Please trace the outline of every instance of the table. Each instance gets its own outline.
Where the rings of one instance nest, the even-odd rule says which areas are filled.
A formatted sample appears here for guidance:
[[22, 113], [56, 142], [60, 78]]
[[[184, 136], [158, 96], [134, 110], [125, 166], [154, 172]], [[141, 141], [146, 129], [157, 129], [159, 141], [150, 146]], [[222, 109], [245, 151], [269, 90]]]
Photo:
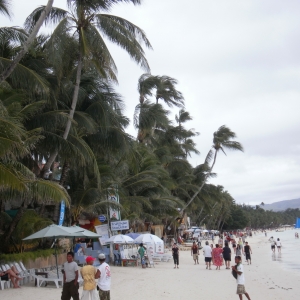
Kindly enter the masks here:
[[134, 266], [138, 266], [138, 262], [137, 259], [121, 259], [121, 264], [123, 268], [125, 262], [126, 267], [128, 264], [133, 264]]
[[[46, 276], [44, 277], [47, 278], [48, 278], [48, 272], [40, 272], [36, 271], [35, 274], [36, 275]], [[35, 279], [35, 286], [37, 286], [37, 279]], [[47, 282], [45, 282], [45, 286], [47, 286]]]

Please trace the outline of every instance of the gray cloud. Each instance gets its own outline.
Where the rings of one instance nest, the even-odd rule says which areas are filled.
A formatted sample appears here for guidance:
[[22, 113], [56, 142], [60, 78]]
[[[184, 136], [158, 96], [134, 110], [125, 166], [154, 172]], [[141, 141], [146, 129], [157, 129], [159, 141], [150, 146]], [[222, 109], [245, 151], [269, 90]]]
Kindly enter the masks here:
[[[212, 143], [212, 133], [224, 123], [237, 133], [238, 139], [245, 147], [245, 153], [227, 152], [228, 156], [220, 155], [214, 171], [219, 175], [211, 183], [223, 185], [239, 203], [269, 203], [286, 199], [300, 198], [300, 158], [299, 154], [300, 148], [300, 87], [299, 83], [300, 67], [299, 16], [300, 2], [296, 0], [286, 1], [277, 0], [227, 1], [218, 0], [214, 1], [190, 0], [185, 2], [172, 0], [144, 0], [144, 5], [137, 7], [126, 4], [114, 7], [112, 13], [122, 16], [141, 27], [145, 31], [153, 46], [154, 51], [145, 51], [153, 74], [171, 76], [179, 80], [179, 88], [185, 96], [187, 109], [195, 118], [187, 125], [202, 134], [196, 138], [201, 155], [192, 157], [191, 161], [193, 165], [202, 163]], [[109, 45], [119, 71], [119, 85], [117, 89], [124, 97], [126, 108], [126, 115], [132, 119], [135, 106], [138, 102], [137, 81], [143, 71], [132, 62], [125, 53], [113, 45]], [[30, 12], [47, 0], [32, 0], [28, 3], [20, 3], [15, 0], [15, 24], [21, 25]], [[55, 0], [55, 6], [65, 5], [65, 0]], [[134, 137], [136, 133], [131, 124], [129, 131]], [[2, 16], [0, 24], [8, 23]]]

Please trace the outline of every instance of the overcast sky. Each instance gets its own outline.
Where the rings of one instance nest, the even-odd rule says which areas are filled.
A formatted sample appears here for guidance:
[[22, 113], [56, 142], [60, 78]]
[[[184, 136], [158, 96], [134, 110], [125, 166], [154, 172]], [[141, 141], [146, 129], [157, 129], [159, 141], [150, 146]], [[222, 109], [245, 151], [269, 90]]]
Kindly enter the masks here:
[[[195, 118], [186, 125], [201, 133], [195, 140], [201, 153], [189, 161], [195, 166], [203, 161], [212, 144], [213, 133], [222, 125], [226, 125], [237, 134], [237, 140], [243, 144], [245, 152], [227, 152], [227, 156], [220, 153], [214, 170], [219, 176], [210, 183], [222, 185], [235, 199], [237, 203], [256, 204], [263, 202], [268, 203], [284, 200], [300, 198], [300, 41], [300, 0], [253, 0], [249, 1], [217, 0], [212, 1], [192, 0], [183, 1], [175, 0], [144, 0], [142, 6], [136, 7], [130, 4], [115, 6], [111, 13], [126, 18], [137, 25], [145, 31], [154, 49], [146, 52], [152, 75], [167, 75], [179, 80], [178, 89], [183, 93], [186, 101], [186, 109]], [[134, 107], [138, 104], [137, 82], [139, 77], [143, 72], [126, 54], [115, 46], [109, 45], [119, 71], [117, 91], [123, 95], [126, 106], [125, 114], [133, 120]], [[22, 25], [27, 15], [39, 5], [46, 5], [47, 0], [13, 0], [14, 17], [12, 23], [1, 15], [0, 25]], [[54, 6], [65, 7], [66, 0], [54, 0]], [[137, 136], [132, 125], [128, 130], [132, 135]], [[173, 109], [174, 114], [179, 112]]]

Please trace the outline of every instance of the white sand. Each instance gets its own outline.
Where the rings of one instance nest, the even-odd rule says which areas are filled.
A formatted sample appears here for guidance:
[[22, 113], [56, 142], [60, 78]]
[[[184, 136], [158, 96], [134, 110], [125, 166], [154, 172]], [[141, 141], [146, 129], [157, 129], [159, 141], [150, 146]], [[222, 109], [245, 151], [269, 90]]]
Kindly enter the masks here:
[[[130, 300], [135, 299], [145, 300], [164, 299], [206, 299], [225, 299], [223, 300], [239, 299], [235, 293], [236, 289], [236, 282], [230, 271], [223, 268], [218, 272], [213, 266], [212, 270], [206, 270], [204, 264], [203, 253], [201, 252], [199, 265], [194, 265], [190, 251], [180, 251], [180, 269], [173, 269], [173, 261], [156, 263], [154, 268], [143, 269], [134, 267], [111, 267], [112, 275], [112, 281], [111, 298], [114, 299]], [[269, 299], [288, 300], [299, 299], [300, 285], [300, 270], [286, 270], [277, 262], [272, 261], [270, 247], [270, 245], [262, 234], [247, 239], [253, 251], [252, 260], [252, 265], [244, 264], [244, 268], [246, 281], [246, 289], [252, 299]], [[61, 296], [61, 289], [56, 289], [54, 286], [37, 288], [31, 282], [29, 286], [24, 286], [20, 289], [6, 289], [0, 291], [0, 299], [29, 300], [35, 299], [52, 300], [58, 300]], [[282, 254], [282, 261], [284, 258], [284, 253], [285, 249], [283, 245]], [[82, 286], [80, 289], [80, 296], [82, 291]]]

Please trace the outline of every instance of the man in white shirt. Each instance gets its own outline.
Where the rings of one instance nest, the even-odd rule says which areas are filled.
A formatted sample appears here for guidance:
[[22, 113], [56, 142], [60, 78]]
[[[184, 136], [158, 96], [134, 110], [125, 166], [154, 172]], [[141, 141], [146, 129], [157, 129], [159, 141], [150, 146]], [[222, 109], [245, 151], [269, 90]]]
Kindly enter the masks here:
[[110, 267], [105, 261], [105, 254], [101, 253], [98, 257], [99, 258], [100, 266], [98, 267], [99, 273], [100, 271], [100, 276], [97, 283], [99, 290], [99, 295], [101, 300], [110, 300], [110, 296], [111, 278], [111, 274]]
[[242, 300], [243, 298], [243, 294], [248, 298], [246, 299], [251, 300], [249, 294], [246, 292], [245, 287], [245, 280], [243, 266], [241, 262], [241, 256], [236, 256], [235, 259], [236, 266], [232, 266], [232, 270], [234, 270], [237, 274], [237, 280], [236, 278], [237, 284], [237, 294], [239, 295], [239, 299]]
[[64, 263], [64, 267], [63, 272], [64, 276], [63, 277], [63, 288], [62, 293], [61, 300], [70, 300], [72, 296], [74, 300], [79, 300], [79, 295], [78, 288], [79, 290], [78, 277], [78, 267], [77, 263], [73, 261], [74, 256], [74, 252], [68, 252], [67, 255], [67, 262]]
[[207, 269], [211, 270], [211, 266], [212, 254], [212, 250], [210, 246], [209, 247], [209, 242], [207, 241], [206, 240], [205, 245], [203, 248], [203, 253], [205, 258], [206, 268]]

